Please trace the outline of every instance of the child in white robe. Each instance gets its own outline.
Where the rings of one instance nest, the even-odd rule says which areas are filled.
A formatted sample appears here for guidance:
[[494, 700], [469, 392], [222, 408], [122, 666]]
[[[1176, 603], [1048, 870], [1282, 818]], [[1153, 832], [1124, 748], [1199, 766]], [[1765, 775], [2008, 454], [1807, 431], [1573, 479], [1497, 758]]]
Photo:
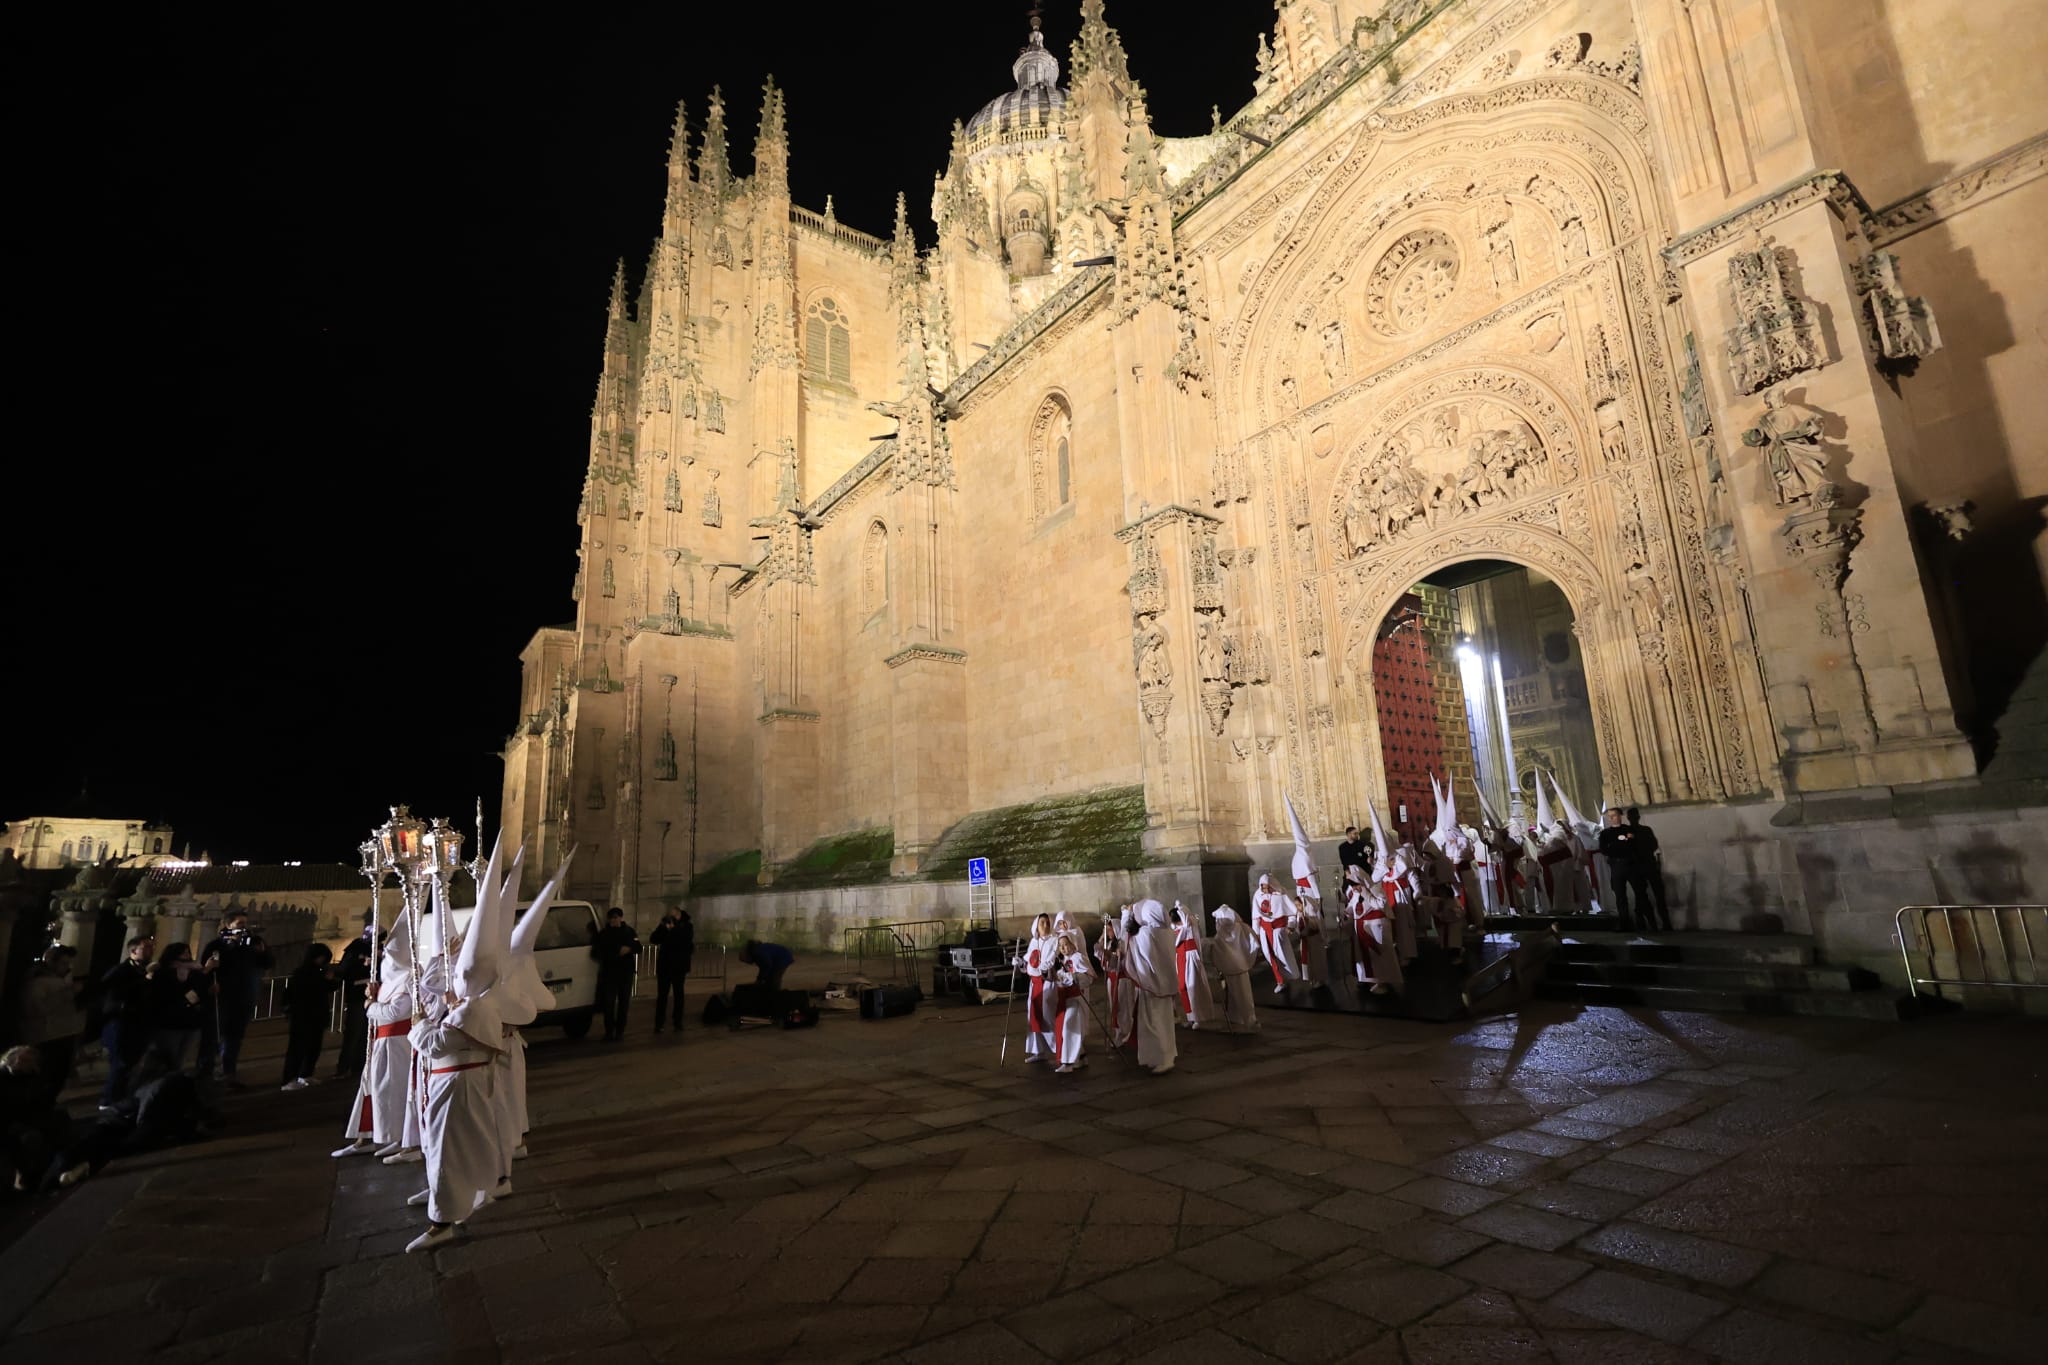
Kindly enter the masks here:
[[1275, 981], [1274, 994], [1283, 993], [1289, 980], [1298, 980], [1302, 976], [1297, 945], [1290, 920], [1293, 916], [1291, 903], [1273, 887], [1269, 875], [1261, 874], [1252, 903], [1252, 925], [1258, 950], [1266, 959]]
[[1120, 922], [1105, 918], [1103, 929], [1093, 951], [1105, 985], [1107, 1010], [1105, 1021], [1112, 1047], [1121, 1047], [1130, 1041], [1134, 1025], [1136, 988], [1129, 979], [1126, 967], [1126, 951]]
[[1037, 1063], [1052, 1055], [1053, 997], [1048, 990], [1047, 973], [1051, 966], [1054, 947], [1051, 917], [1041, 914], [1034, 919], [1030, 938], [1021, 956], [1014, 960], [1013, 965], [1023, 970], [1028, 977], [1026, 1063]]
[[1175, 939], [1178, 1002], [1187, 1026], [1195, 1030], [1205, 1023], [1214, 1024], [1220, 1017], [1210, 986], [1208, 965], [1204, 957], [1200, 915], [1187, 911], [1177, 900], [1171, 910]]
[[1069, 1074], [1085, 1064], [1084, 1051], [1087, 1007], [1086, 996], [1091, 983], [1092, 972], [1084, 937], [1070, 928], [1057, 934], [1050, 977], [1056, 1012], [1053, 1039], [1058, 1061], [1057, 1072]]

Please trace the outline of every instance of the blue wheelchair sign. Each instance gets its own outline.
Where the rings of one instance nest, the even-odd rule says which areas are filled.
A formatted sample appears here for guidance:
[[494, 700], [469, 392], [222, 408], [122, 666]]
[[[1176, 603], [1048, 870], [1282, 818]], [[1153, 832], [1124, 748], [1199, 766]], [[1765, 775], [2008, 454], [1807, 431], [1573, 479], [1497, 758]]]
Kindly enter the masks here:
[[967, 860], [969, 886], [980, 886], [987, 885], [990, 879], [988, 858], [978, 857]]

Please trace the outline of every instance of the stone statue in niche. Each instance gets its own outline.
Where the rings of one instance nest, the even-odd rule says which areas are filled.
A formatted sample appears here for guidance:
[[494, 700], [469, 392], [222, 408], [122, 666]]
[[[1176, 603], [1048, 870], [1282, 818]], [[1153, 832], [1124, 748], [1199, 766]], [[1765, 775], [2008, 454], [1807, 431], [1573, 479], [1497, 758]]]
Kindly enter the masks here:
[[1136, 671], [1141, 692], [1169, 687], [1171, 681], [1171, 665], [1167, 654], [1168, 636], [1164, 628], [1154, 619], [1147, 618], [1141, 621], [1136, 638]]
[[1812, 303], [1794, 292], [1788, 275], [1792, 267], [1791, 252], [1758, 234], [1752, 236], [1749, 250], [1732, 252], [1729, 263], [1729, 288], [1738, 323], [1724, 334], [1732, 381], [1737, 394], [1752, 394], [1823, 363], [1823, 345], [1817, 312]]
[[1321, 334], [1323, 359], [1326, 374], [1333, 388], [1344, 383], [1349, 374], [1342, 320], [1333, 320], [1324, 327]]
[[1223, 650], [1220, 640], [1221, 631], [1213, 620], [1206, 615], [1198, 618], [1198, 630], [1197, 655], [1199, 676], [1205, 681], [1226, 679], [1226, 669]]
[[720, 471], [714, 469], [709, 471], [710, 482], [708, 486], [702, 503], [701, 516], [702, 524], [709, 527], [718, 527], [722, 525], [722, 509], [717, 483]]
[[1486, 244], [1493, 282], [1497, 290], [1504, 291], [1519, 284], [1519, 268], [1510, 221], [1505, 216], [1486, 230]]
[[1590, 252], [1587, 229], [1581, 216], [1575, 214], [1566, 220], [1560, 229], [1560, 255], [1565, 262], [1579, 262], [1589, 258]]
[[1301, 404], [1298, 382], [1291, 376], [1282, 378], [1280, 385], [1283, 397], [1283, 406], [1290, 412], [1299, 412]]
[[1605, 460], [1611, 464], [1625, 463], [1629, 457], [1627, 446], [1624, 417], [1619, 402], [1610, 401], [1601, 404], [1596, 411], [1602, 453]]
[[1765, 391], [1764, 410], [1755, 426], [1742, 432], [1743, 444], [1762, 450], [1779, 506], [1809, 503], [1833, 505], [1839, 490], [1825, 477], [1826, 455], [1823, 446], [1821, 414], [1805, 405], [1789, 403], [1780, 389]]
[[714, 390], [709, 393], [706, 403], [705, 425], [712, 432], [723, 433], [726, 429], [724, 404], [722, 396]]

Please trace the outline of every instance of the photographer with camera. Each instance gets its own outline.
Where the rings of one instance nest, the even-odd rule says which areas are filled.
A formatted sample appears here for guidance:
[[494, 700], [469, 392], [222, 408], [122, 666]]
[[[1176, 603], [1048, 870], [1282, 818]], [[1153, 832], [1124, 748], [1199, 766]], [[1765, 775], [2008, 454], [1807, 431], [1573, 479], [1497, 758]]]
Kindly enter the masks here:
[[219, 936], [207, 944], [200, 955], [202, 967], [213, 974], [217, 993], [220, 1069], [223, 1082], [237, 1087], [236, 1067], [243, 1039], [252, 1017], [263, 973], [274, 965], [274, 957], [260, 933], [250, 925], [247, 913], [236, 908], [223, 919]]

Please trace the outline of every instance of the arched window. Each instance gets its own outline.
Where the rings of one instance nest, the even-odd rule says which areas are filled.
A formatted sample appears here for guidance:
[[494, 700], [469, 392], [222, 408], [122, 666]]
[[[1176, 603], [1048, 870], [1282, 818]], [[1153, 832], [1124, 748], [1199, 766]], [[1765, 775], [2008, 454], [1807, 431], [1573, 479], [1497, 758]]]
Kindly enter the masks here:
[[1070, 505], [1073, 498], [1072, 421], [1070, 409], [1061, 394], [1051, 394], [1043, 401], [1032, 426], [1030, 456], [1034, 513], [1041, 519]]
[[805, 325], [805, 370], [811, 378], [850, 385], [850, 333], [846, 315], [830, 296], [820, 296], [807, 307]]
[[69, 839], [62, 843], [60, 854], [60, 860], [65, 863], [71, 862], [73, 858], [73, 844]]
[[160, 838], [152, 840], [152, 845], [151, 852], [154, 854], [161, 854], [164, 850], [163, 840]]
[[863, 545], [861, 578], [862, 588], [862, 600], [865, 610], [872, 614], [886, 605], [888, 599], [887, 526], [879, 519], [870, 523]]
[[109, 855], [110, 846], [109, 842], [105, 840], [101, 840], [98, 845], [97, 852], [97, 860], [101, 862], [106, 861]]

